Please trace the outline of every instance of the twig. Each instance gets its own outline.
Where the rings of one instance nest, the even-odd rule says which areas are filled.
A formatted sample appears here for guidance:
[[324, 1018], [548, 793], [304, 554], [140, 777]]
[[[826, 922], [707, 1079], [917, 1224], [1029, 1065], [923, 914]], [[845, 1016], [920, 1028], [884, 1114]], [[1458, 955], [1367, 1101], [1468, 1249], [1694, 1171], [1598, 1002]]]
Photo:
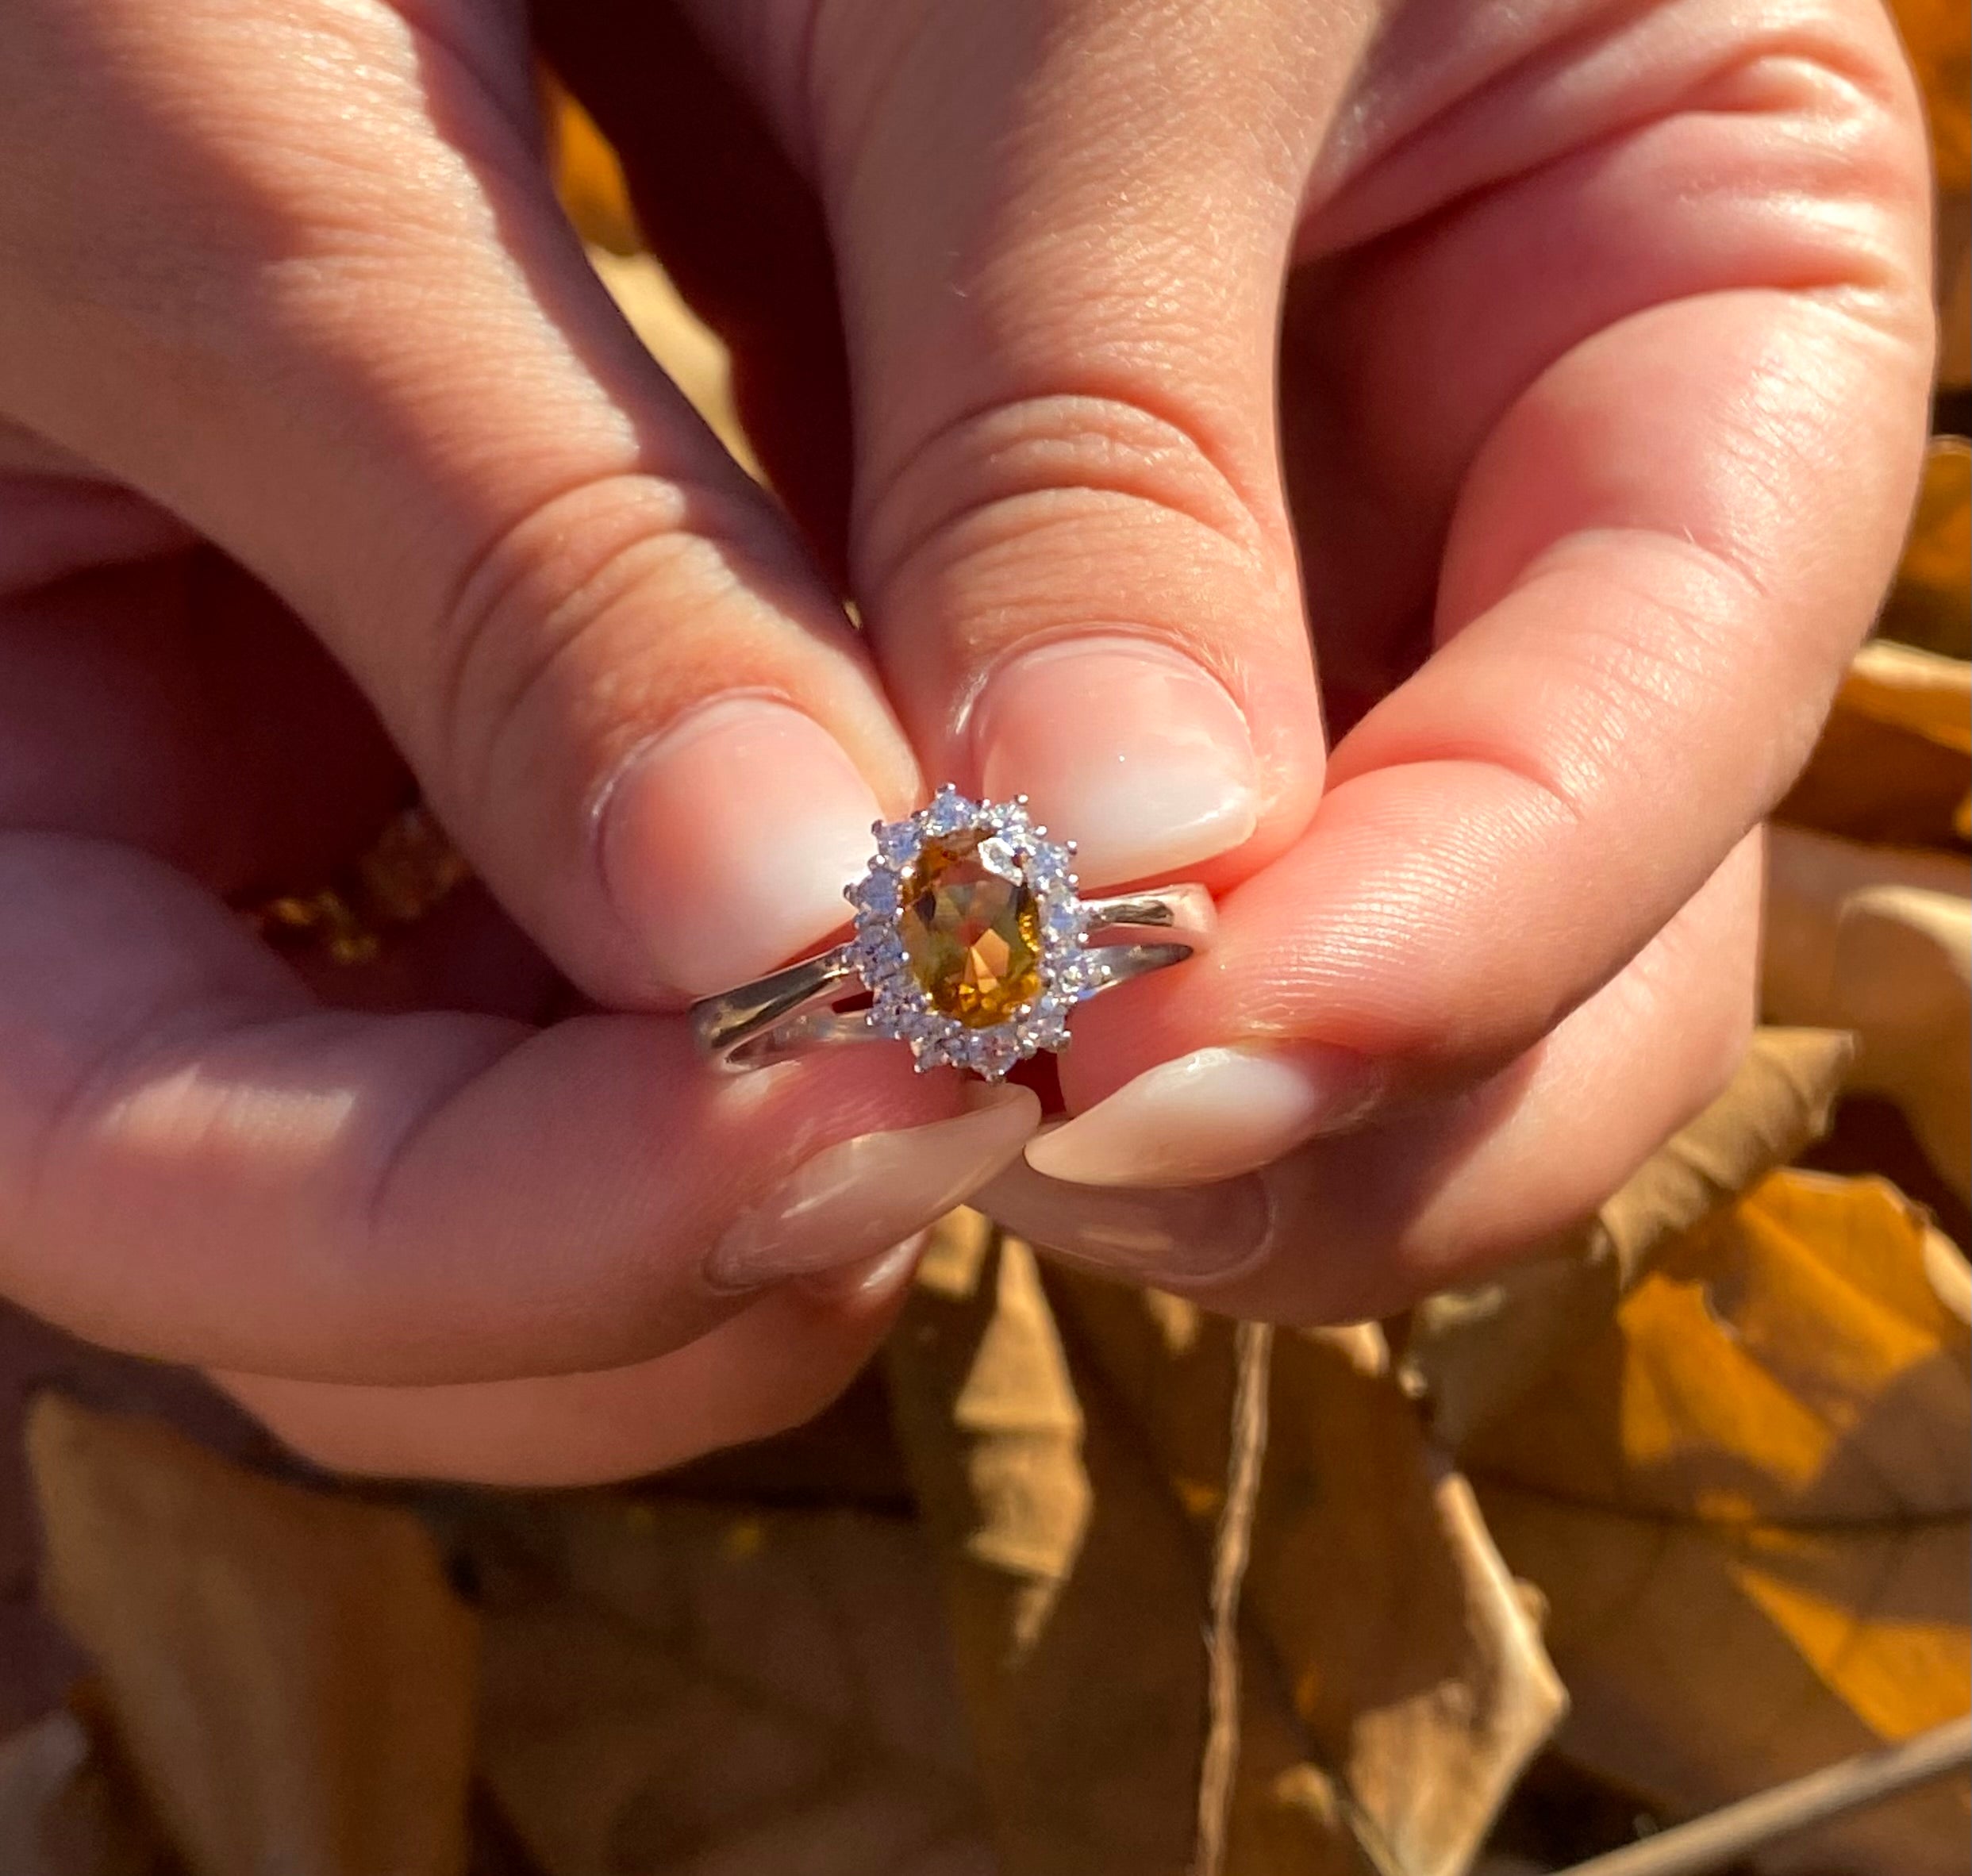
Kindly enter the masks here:
[[1236, 1334], [1236, 1375], [1226, 1492], [1213, 1551], [1208, 1651], [1208, 1728], [1201, 1763], [1197, 1839], [1192, 1876], [1222, 1876], [1239, 1752], [1240, 1680], [1238, 1624], [1241, 1590], [1249, 1556], [1252, 1524], [1266, 1452], [1272, 1328], [1270, 1324], [1240, 1323]]
[[1559, 1876], [1700, 1876], [1720, 1869], [1773, 1841], [1939, 1777], [1972, 1762], [1972, 1713], [1930, 1729], [1900, 1744], [1852, 1757], [1562, 1872]]

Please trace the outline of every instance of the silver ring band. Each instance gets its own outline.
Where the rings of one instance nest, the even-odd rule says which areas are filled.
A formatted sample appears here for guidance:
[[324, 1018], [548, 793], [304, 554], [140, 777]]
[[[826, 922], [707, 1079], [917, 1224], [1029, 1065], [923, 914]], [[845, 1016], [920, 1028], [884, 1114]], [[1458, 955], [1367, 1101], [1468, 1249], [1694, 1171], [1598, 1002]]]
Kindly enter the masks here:
[[[820, 1045], [891, 1040], [871, 1024], [867, 1010], [838, 1010], [834, 1005], [865, 993], [854, 943], [846, 943], [747, 984], [696, 1001], [689, 1013], [698, 1051], [721, 1068], [736, 1071], [768, 1066]], [[1217, 921], [1212, 896], [1203, 886], [1189, 882], [1080, 902], [1088, 917], [1086, 955], [1094, 972], [1080, 1001], [1186, 959], [1209, 946]]]

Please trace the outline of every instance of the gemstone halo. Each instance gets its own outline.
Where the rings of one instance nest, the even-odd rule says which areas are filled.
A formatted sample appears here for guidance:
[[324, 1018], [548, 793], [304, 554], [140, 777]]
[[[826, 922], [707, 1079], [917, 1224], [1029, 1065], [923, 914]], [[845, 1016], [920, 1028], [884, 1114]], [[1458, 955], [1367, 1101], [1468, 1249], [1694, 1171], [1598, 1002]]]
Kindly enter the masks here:
[[855, 914], [849, 959], [873, 998], [866, 1017], [871, 1031], [909, 1045], [918, 1070], [959, 1067], [997, 1082], [1019, 1062], [1066, 1045], [1069, 1011], [1109, 975], [1088, 948], [1088, 916], [1078, 897], [1071, 844], [1054, 842], [1028, 817], [1024, 797], [1009, 802], [974, 802], [948, 785], [917, 815], [875, 826], [878, 851], [863, 878], [845, 892]]

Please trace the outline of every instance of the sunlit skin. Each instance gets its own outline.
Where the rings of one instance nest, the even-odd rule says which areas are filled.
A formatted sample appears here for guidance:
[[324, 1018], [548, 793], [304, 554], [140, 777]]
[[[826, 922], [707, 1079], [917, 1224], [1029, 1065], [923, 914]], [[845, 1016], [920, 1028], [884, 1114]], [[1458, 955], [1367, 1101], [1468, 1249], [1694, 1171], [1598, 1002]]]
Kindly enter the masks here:
[[[208, 1367], [301, 1450], [353, 1469], [552, 1480], [640, 1471], [798, 1420], [840, 1388], [898, 1306], [898, 1270], [854, 1295], [709, 1287], [705, 1247], [822, 1147], [956, 1115], [963, 1090], [888, 1048], [835, 1051], [765, 1076], [705, 1076], [677, 1013], [825, 936], [833, 855], [943, 779], [981, 794], [1030, 786], [1096, 885], [1197, 876], [1221, 894], [1219, 950], [1083, 1010], [1061, 1084], [1079, 1113], [1172, 1057], [1255, 1039], [1370, 1066], [1370, 1104], [1263, 1176], [1291, 1228], [1235, 1276], [1167, 1272], [1213, 1305], [1301, 1321], [1382, 1310], [1514, 1255], [1594, 1205], [1724, 1081], [1751, 1021], [1759, 820], [1796, 771], [1889, 573], [1914, 482], [1931, 357], [1927, 185], [1918, 107], [1887, 21], [1866, 0], [1535, 0], [1526, 5], [1130, 0], [543, 0], [541, 48], [620, 147], [653, 244], [735, 352], [744, 411], [792, 518], [753, 490], [616, 318], [552, 197], [521, 10], [476, 0], [14, 0], [0, 15], [0, 1290], [86, 1337]], [[485, 880], [373, 973], [300, 975], [257, 947], [222, 900], [323, 878], [380, 825], [413, 776]], [[1024, 653], [1088, 636], [1142, 683], [1085, 694]], [[873, 1201], [870, 1259], [899, 1228]]]

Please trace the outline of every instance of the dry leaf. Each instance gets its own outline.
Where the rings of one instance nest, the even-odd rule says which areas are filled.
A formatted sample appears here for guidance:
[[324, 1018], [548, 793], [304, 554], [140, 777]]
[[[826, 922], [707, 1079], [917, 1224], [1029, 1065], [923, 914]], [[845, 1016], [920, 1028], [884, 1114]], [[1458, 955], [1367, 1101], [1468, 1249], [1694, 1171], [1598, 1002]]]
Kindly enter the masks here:
[[[1176, 1876], [1188, 1866], [1204, 1726], [1205, 1568], [1185, 1517], [1097, 1376], [1071, 1372], [1030, 1251], [967, 1213], [941, 1227], [887, 1355], [900, 1435], [944, 1570], [953, 1635], [1004, 1876]], [[1298, 1733], [1271, 1672], [1252, 1662], [1245, 1674], [1230, 1869], [1241, 1876], [1369, 1876], [1341, 1823], [1328, 1783], [1303, 1760]]]
[[690, 311], [662, 268], [647, 254], [618, 255], [596, 248], [590, 252], [591, 262], [621, 311], [651, 353], [715, 432], [735, 460], [757, 478], [761, 473], [737, 417], [731, 392], [729, 356], [723, 343]]
[[1877, 641], [1865, 645], [1857, 654], [1838, 694], [1836, 710], [1916, 733], [1940, 747], [1972, 755], [1972, 667], [1962, 660], [1894, 644]]
[[[1600, 1332], [1585, 1336], [1463, 1455], [1503, 1553], [1549, 1600], [1549, 1641], [1574, 1702], [1562, 1744], [1582, 1764], [1677, 1813], [1704, 1809], [1963, 1712], [1972, 1692], [1966, 1601], [1972, 1428], [1963, 1259], [1916, 1209], [1884, 1182], [1782, 1171], [1690, 1233], [1636, 1286]], [[1932, 1787], [1765, 1853], [1762, 1871], [1838, 1868], [1859, 1876], [1939, 1876], [1962, 1870], [1967, 1794], [1963, 1784]]]
[[549, 113], [553, 129], [556, 187], [564, 207], [588, 246], [590, 262], [618, 309], [664, 372], [685, 395], [738, 463], [759, 480], [762, 472], [738, 417], [732, 392], [730, 356], [724, 342], [687, 306], [665, 271], [644, 247], [616, 156], [581, 106], [551, 83]]
[[[1447, 1473], [1428, 1447], [1416, 1409], [1392, 1376], [1379, 1332], [1367, 1328], [1278, 1337], [1274, 1347], [1270, 1436], [1247, 1577], [1247, 1607], [1320, 1760], [1336, 1774], [1345, 1819], [1377, 1868], [1394, 1876], [1456, 1876], [1467, 1867], [1520, 1771], [1554, 1726], [1564, 1701], [1525, 1605], [1493, 1547], [1463, 1481]], [[1233, 1370], [1232, 1325], [1176, 1299], [1076, 1278], [1059, 1285], [1077, 1341], [1086, 1340], [1203, 1536], [1209, 1532], [1224, 1467]]]
[[626, 320], [665, 372], [710, 426], [736, 460], [758, 479], [760, 471], [736, 414], [732, 394], [729, 354], [722, 340], [689, 308], [665, 271], [645, 248], [615, 152], [580, 106], [550, 81], [548, 110], [552, 130], [556, 188], [563, 205], [589, 248], [590, 263]]
[[56, 1395], [42, 1396], [28, 1420], [28, 1451], [47, 1544], [44, 1590], [56, 1613], [98, 1663], [106, 1705], [149, 1805], [197, 1876], [452, 1876], [463, 1866], [474, 1627], [447, 1584], [432, 1540], [409, 1513], [309, 1491], [244, 1471], [155, 1421], [94, 1412]]
[[460, 1541], [480, 1574], [484, 1625], [480, 1765], [496, 1804], [546, 1876], [990, 1876], [991, 1867], [958, 1702], [949, 1679], [935, 1572], [921, 1535], [906, 1521], [845, 1511], [774, 1512], [597, 1492], [559, 1497], [474, 1498], [460, 1511]]
[[1544, 1256], [1509, 1271], [1482, 1287], [1429, 1297], [1413, 1312], [1405, 1340], [1405, 1369], [1431, 1405], [1432, 1432], [1447, 1449], [1457, 1450], [1536, 1384], [1560, 1353], [1605, 1326], [1620, 1298], [1671, 1242], [1823, 1135], [1855, 1051], [1852, 1039], [1839, 1032], [1809, 1028], [1758, 1031], [1730, 1086], [1709, 1108], [1663, 1146], [1586, 1225], [1569, 1234]]
[[1776, 828], [1770, 836], [1762, 993], [1764, 1012], [1775, 1021], [1823, 1024], [1854, 1031], [1861, 1046], [1849, 1086], [1896, 1101], [1938, 1174], [1962, 1197], [1972, 1196], [1972, 863], [1939, 853], [1865, 847], [1797, 829]]
[[1937, 437], [1929, 445], [1920, 491], [1896, 582], [1878, 628], [1884, 636], [1960, 660], [1972, 657], [1972, 444], [1957, 437]]
[[561, 205], [586, 243], [615, 256], [637, 253], [644, 245], [617, 156], [588, 114], [563, 87], [551, 79], [544, 81], [543, 116], [548, 125], [552, 172]]
[[1962, 0], [1892, 0], [1891, 8], [1922, 90], [1930, 131], [1937, 188], [1939, 298], [1945, 312], [1939, 380], [1947, 386], [1962, 386], [1972, 379], [1971, 339], [1964, 316], [1968, 262], [1972, 255], [1972, 30]]
[[1972, 386], [1972, 198], [1961, 198], [1953, 203], [1942, 203], [1938, 237], [1937, 266], [1940, 337], [1935, 375], [1941, 389], [1961, 392]]
[[1876, 640], [1859, 651], [1838, 695], [1830, 720], [1804, 774], [1776, 813], [1779, 820], [1861, 840], [1916, 846], [1956, 847], [1972, 834], [1972, 664], [1902, 645]]

